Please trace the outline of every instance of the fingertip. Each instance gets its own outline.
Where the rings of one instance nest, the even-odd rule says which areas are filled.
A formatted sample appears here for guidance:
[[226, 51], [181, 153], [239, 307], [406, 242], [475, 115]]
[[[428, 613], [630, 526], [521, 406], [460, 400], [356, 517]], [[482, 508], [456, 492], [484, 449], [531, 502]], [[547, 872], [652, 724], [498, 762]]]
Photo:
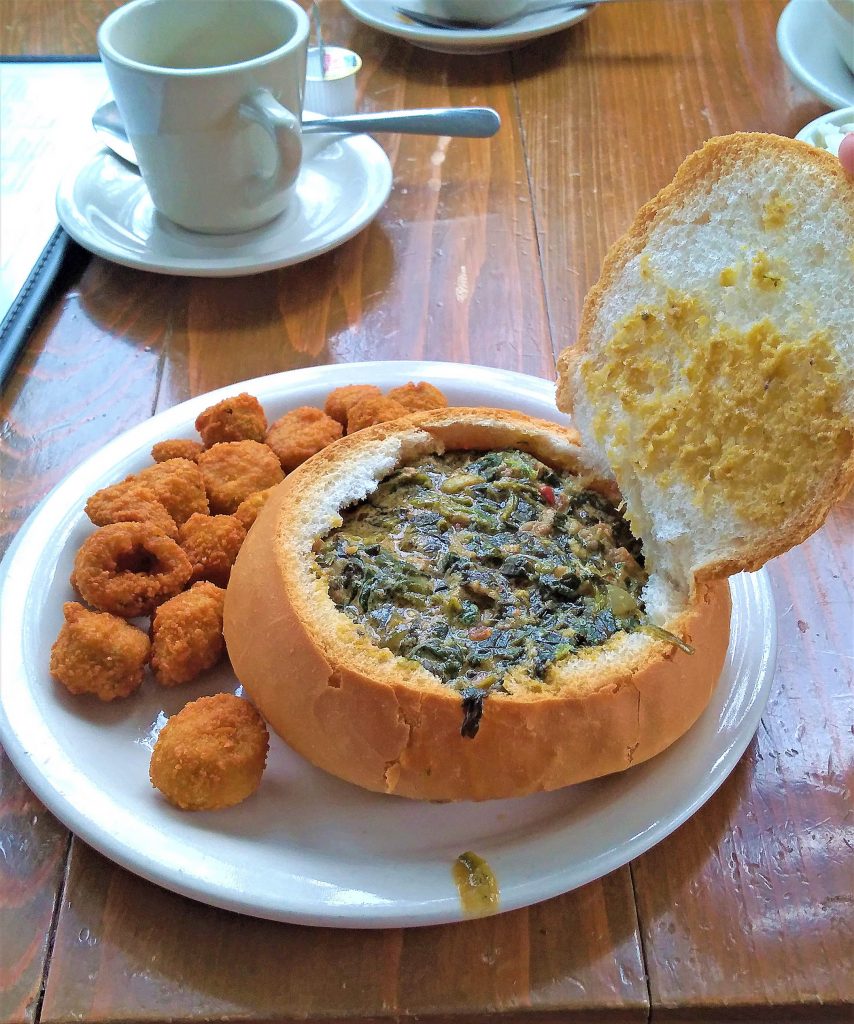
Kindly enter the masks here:
[[843, 138], [839, 148], [839, 159], [842, 166], [846, 173], [854, 176], [854, 132], [850, 132]]

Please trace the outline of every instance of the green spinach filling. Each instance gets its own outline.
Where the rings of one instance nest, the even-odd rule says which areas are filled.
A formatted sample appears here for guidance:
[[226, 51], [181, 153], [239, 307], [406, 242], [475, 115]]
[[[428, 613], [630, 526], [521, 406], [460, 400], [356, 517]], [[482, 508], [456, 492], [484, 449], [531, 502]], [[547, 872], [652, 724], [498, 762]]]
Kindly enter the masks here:
[[371, 642], [420, 664], [462, 695], [464, 716], [463, 735], [475, 735], [486, 694], [502, 691], [510, 673], [541, 680], [549, 666], [581, 649], [601, 644], [618, 631], [646, 628], [641, 591], [647, 579], [641, 548], [618, 509], [601, 494], [583, 487], [576, 476], [557, 472], [525, 452], [506, 450], [486, 452], [448, 452], [405, 466], [381, 482], [370, 498], [342, 512], [343, 524], [315, 544], [315, 558], [334, 604], [362, 627]]

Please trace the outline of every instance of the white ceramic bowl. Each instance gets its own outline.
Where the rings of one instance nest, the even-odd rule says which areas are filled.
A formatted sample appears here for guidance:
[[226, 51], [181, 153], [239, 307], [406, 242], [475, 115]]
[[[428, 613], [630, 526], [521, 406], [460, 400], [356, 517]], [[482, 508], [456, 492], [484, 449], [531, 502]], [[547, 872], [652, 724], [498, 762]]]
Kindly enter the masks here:
[[854, 0], [824, 0], [825, 15], [832, 26], [835, 43], [840, 54], [850, 70], [854, 73]]
[[508, 18], [520, 14], [531, 5], [529, 0], [421, 0], [421, 7], [426, 14], [475, 23], [486, 26], [498, 24]]

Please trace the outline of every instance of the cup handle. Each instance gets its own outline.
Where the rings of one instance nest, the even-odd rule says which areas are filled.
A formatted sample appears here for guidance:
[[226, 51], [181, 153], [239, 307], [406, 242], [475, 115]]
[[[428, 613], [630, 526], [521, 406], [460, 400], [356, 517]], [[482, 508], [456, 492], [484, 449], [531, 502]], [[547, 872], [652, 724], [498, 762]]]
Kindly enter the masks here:
[[300, 119], [276, 100], [268, 90], [259, 88], [244, 99], [239, 109], [242, 116], [258, 124], [268, 132], [276, 146], [278, 157], [276, 168], [270, 176], [259, 178], [265, 193], [272, 194], [289, 188], [298, 177], [303, 151]]

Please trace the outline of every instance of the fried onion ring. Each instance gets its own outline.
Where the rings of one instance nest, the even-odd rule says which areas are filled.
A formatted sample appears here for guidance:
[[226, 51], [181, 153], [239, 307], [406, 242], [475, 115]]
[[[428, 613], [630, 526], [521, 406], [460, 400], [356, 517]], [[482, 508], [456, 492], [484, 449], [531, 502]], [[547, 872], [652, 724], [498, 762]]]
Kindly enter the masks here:
[[180, 592], [191, 578], [192, 566], [188, 557], [177, 543], [162, 533], [154, 531], [149, 523], [125, 522], [101, 527], [83, 543], [75, 559], [71, 583], [88, 603], [98, 609], [126, 618], [149, 614], [160, 604]]

